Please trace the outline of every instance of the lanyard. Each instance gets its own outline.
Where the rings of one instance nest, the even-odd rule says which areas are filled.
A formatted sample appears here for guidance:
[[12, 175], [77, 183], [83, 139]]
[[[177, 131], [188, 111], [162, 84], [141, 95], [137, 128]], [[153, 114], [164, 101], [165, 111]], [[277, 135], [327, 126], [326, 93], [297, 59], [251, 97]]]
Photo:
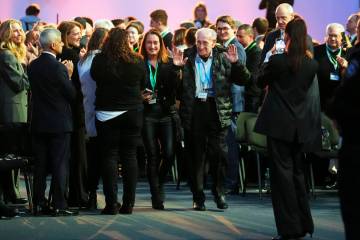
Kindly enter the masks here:
[[244, 50], [249, 51], [252, 49], [256, 46], [256, 41], [253, 42]]
[[196, 62], [196, 66], [198, 73], [199, 77], [203, 90], [210, 88], [211, 76], [211, 71], [207, 72], [206, 69], [205, 63], [201, 60], [199, 58]]
[[156, 79], [157, 77], [158, 63], [157, 61], [154, 74], [152, 72], [152, 66], [148, 60], [148, 65], [150, 73], [149, 75], [150, 79], [150, 83], [152, 87], [153, 91], [155, 91]]
[[[333, 65], [335, 70], [339, 69], [338, 68], [338, 63], [336, 59], [336, 57], [332, 56], [330, 48], [326, 45], [327, 55], [329, 60]], [[340, 47], [339, 53], [335, 56], [341, 56], [342, 49]]]

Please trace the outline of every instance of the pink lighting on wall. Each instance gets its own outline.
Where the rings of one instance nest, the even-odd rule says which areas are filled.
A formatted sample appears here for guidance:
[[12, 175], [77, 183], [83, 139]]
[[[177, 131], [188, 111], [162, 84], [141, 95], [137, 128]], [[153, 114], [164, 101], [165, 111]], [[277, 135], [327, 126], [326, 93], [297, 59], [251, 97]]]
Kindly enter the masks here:
[[[169, 25], [173, 31], [178, 27], [180, 22], [193, 18], [192, 9], [199, 0], [75, 0], [36, 0], [32, 1], [24, 0], [2, 0], [0, 10], [0, 20], [4, 20], [8, 18], [16, 18], [18, 19], [24, 15], [25, 9], [29, 4], [35, 2], [40, 4], [41, 8], [40, 18], [45, 21], [55, 23], [59, 13], [59, 21], [66, 20], [79, 16], [88, 16], [94, 19], [105, 18], [111, 19], [116, 18], [123, 18], [127, 16], [134, 16], [144, 22], [146, 29], [149, 25], [149, 15], [151, 11], [161, 8], [167, 10], [169, 17]], [[345, 24], [347, 18], [350, 14], [359, 10], [359, 0], [348, 0], [344, 1], [334, 0], [295, 0], [295, 11], [304, 17], [307, 22], [310, 34], [316, 39], [322, 41], [324, 35], [326, 24], [333, 22], [337, 22]], [[251, 23], [253, 19], [259, 16], [265, 16], [265, 11], [258, 10], [259, 0], [211, 0], [203, 2], [208, 6], [209, 18], [213, 23], [218, 15], [230, 15], [244, 23]]]

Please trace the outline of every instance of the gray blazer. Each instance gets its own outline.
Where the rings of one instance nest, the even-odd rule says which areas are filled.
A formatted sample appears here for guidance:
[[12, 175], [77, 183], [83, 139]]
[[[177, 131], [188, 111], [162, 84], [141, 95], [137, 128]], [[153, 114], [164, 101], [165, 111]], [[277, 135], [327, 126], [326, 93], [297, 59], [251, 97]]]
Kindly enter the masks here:
[[27, 106], [28, 104], [27, 91], [29, 87], [28, 77], [21, 64], [16, 58], [9, 50], [0, 50], [0, 124], [15, 123], [27, 123]]

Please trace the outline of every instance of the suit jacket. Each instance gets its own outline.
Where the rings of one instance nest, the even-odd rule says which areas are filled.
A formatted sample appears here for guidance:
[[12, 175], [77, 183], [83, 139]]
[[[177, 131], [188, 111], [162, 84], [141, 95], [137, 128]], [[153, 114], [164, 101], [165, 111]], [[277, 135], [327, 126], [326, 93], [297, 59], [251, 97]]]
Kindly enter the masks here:
[[[280, 37], [281, 35], [281, 31], [282, 30], [278, 29], [271, 32], [267, 35], [265, 39], [265, 43], [262, 51], [261, 58], [261, 63], [263, 63], [267, 53], [269, 51], [272, 49], [276, 41], [276, 39]], [[312, 39], [308, 34], [306, 42], [308, 50], [312, 53], [314, 53], [314, 49], [312, 41]]]
[[8, 50], [1, 50], [0, 53], [0, 124], [13, 123], [27, 123], [27, 103], [28, 105], [27, 91], [29, 87], [28, 77], [21, 64], [12, 53]]
[[248, 85], [245, 86], [245, 95], [248, 96], [256, 97], [260, 97], [262, 93], [261, 89], [257, 87], [256, 80], [257, 82], [257, 75], [259, 70], [260, 64], [261, 54], [261, 50], [256, 44], [254, 47], [250, 49], [248, 48], [245, 50], [246, 54], [246, 66], [250, 73], [251, 73], [251, 77]]
[[64, 65], [57, 61], [55, 57], [47, 53], [43, 53], [29, 65], [29, 79], [32, 91], [32, 109], [31, 130], [35, 133], [52, 133], [71, 132], [73, 129], [73, 124], [71, 108], [71, 104], [75, 99], [75, 89], [69, 78], [67, 70]]
[[[337, 72], [340, 78], [339, 81], [330, 80], [330, 72], [336, 72], [333, 65], [328, 58], [326, 48], [326, 44], [321, 44], [323, 45], [316, 46], [314, 52], [314, 58], [319, 62], [319, 67], [317, 72], [319, 83], [321, 110], [328, 114], [331, 103], [335, 93], [336, 88], [340, 85], [341, 79], [340, 69]], [[346, 54], [343, 50], [341, 56], [345, 57]]]
[[[318, 65], [315, 60], [304, 57], [300, 69], [295, 73], [291, 70], [287, 54], [273, 55], [266, 66], [263, 73], [258, 77], [258, 83], [263, 87], [268, 84], [268, 92], [264, 102], [262, 108], [255, 126], [255, 131], [262, 134], [278, 139], [290, 142], [296, 141], [300, 143], [306, 143], [313, 140], [313, 132], [320, 134], [320, 109], [314, 112], [307, 102], [310, 94], [309, 91], [315, 78]], [[318, 93], [315, 88], [315, 99]]]

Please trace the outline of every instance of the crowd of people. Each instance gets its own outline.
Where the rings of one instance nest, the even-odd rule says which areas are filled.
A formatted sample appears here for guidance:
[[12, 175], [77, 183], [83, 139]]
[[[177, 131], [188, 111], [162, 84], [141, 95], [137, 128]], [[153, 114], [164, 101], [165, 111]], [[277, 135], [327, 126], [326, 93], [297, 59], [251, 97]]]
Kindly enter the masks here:
[[[296, 239], [314, 233], [314, 226], [308, 200], [305, 179], [305, 153], [321, 151], [324, 140], [321, 123], [324, 117], [330, 117], [341, 134], [333, 149], [342, 146], [338, 159], [329, 159], [331, 173], [339, 173], [335, 180], [339, 182], [341, 204], [347, 239], [355, 239], [358, 225], [356, 199], [351, 194], [351, 185], [359, 179], [355, 175], [360, 164], [355, 160], [360, 148], [355, 128], [360, 119], [357, 90], [359, 77], [360, 12], [351, 14], [347, 20], [346, 28], [339, 23], [330, 23], [325, 30], [325, 43], [316, 42], [308, 35], [306, 21], [292, 7], [293, 1], [262, 1], [258, 8], [268, 8], [267, 18], [258, 17], [250, 24], [243, 24], [227, 15], [219, 16], [214, 24], [208, 20], [206, 4], [200, 3], [194, 8], [194, 20], [182, 22], [173, 33], [167, 25], [168, 16], [165, 10], [159, 9], [150, 13], [150, 30], [146, 31], [143, 23], [134, 17], [110, 20], [102, 19], [94, 21], [88, 17], [80, 17], [55, 24], [43, 22], [39, 19], [40, 5], [32, 4], [26, 10], [26, 16], [20, 20], [11, 19], [3, 21], [0, 26], [0, 132], [1, 136], [0, 187], [0, 216], [12, 217], [17, 214], [16, 210], [7, 206], [4, 202], [23, 203], [27, 201], [18, 194], [19, 170], [3, 170], [1, 163], [9, 155], [26, 156], [32, 159], [34, 177], [33, 192], [33, 215], [69, 216], [79, 214], [75, 209], [97, 210], [97, 189], [101, 179], [106, 204], [101, 214], [131, 214], [135, 205], [135, 194], [139, 170], [139, 162], [144, 161], [150, 188], [152, 209], [165, 209], [164, 185], [176, 155], [181, 159], [182, 175], [187, 177], [193, 197], [193, 210], [206, 211], [204, 190], [208, 172], [211, 177], [211, 189], [217, 208], [227, 210], [226, 193], [235, 193], [238, 188], [237, 165], [240, 155], [235, 136], [237, 118], [245, 111], [259, 115], [253, 131], [267, 136], [268, 165], [270, 170], [270, 188], [278, 234], [274, 239]], [[123, 181], [122, 204], [118, 199], [118, 177], [120, 173]], [[50, 196], [46, 196], [46, 176], [51, 174]]]

